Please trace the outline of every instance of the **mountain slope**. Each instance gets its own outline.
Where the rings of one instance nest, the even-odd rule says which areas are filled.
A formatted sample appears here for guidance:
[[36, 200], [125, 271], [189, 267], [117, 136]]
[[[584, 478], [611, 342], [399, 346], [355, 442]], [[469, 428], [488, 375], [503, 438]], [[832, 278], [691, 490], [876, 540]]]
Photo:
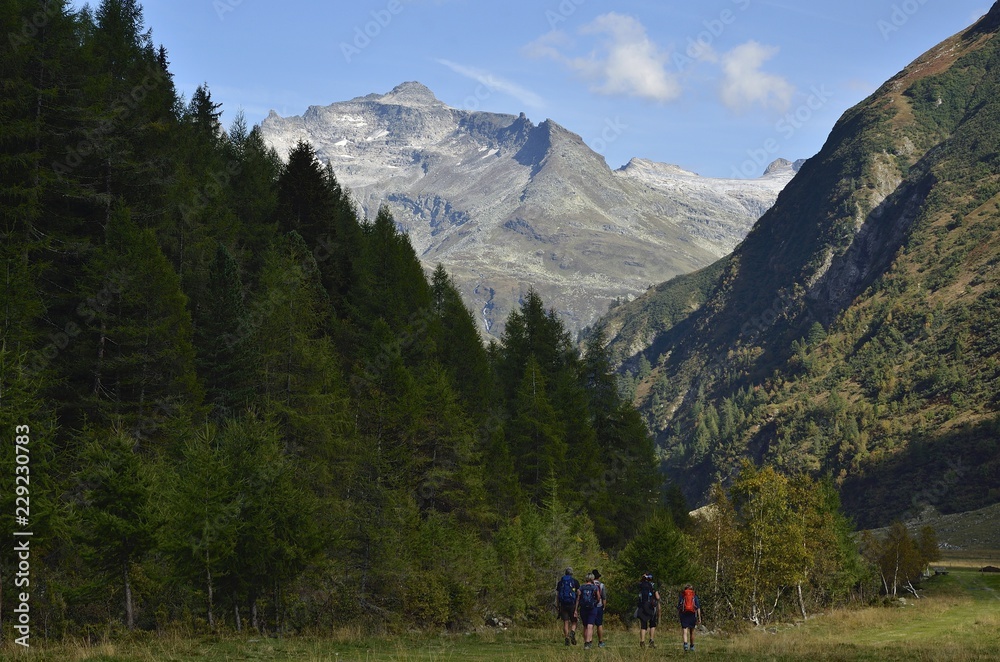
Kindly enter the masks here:
[[[657, 438], [669, 473], [686, 477], [689, 498], [700, 500], [711, 481], [730, 475], [741, 455], [776, 463], [786, 469], [831, 474], [842, 489], [844, 502], [864, 525], [901, 515], [931, 497], [941, 510], [965, 509], [1000, 500], [1000, 455], [997, 451], [1000, 321], [1000, 94], [1000, 8], [996, 6], [973, 27], [933, 48], [840, 118], [820, 153], [809, 160], [732, 255], [713, 269], [718, 274], [699, 287], [704, 299], [691, 301], [691, 314], [660, 321], [657, 335], [643, 325], [615, 323], [650, 306], [647, 298], [626, 305], [606, 321], [613, 351], [633, 374], [644, 358], [653, 368], [636, 391]], [[684, 293], [683, 282], [662, 286], [672, 297]]]
[[778, 160], [761, 179], [729, 180], [703, 178], [675, 167], [636, 158], [615, 172], [577, 136], [549, 119], [536, 126], [525, 117], [454, 109], [440, 102], [426, 86], [410, 81], [381, 96], [373, 94], [324, 107], [313, 106], [301, 117], [282, 118], [273, 113], [262, 123], [263, 137], [283, 155], [300, 139], [310, 141], [321, 159], [330, 161], [339, 181], [350, 189], [364, 212], [372, 218], [381, 204], [388, 204], [428, 269], [440, 261], [452, 273], [470, 307], [478, 312], [485, 331], [495, 334], [529, 287], [534, 287], [548, 304], [556, 306], [571, 332], [591, 324], [614, 301], [639, 295], [652, 283], [704, 267], [733, 249], [795, 173], [795, 164]]

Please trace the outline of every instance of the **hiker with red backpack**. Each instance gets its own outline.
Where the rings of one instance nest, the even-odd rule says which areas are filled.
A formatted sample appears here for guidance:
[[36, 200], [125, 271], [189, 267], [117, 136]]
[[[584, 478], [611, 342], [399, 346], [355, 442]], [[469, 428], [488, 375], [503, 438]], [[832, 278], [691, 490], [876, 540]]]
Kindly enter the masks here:
[[576, 613], [582, 621], [584, 626], [584, 649], [591, 649], [593, 633], [599, 606], [603, 602], [600, 587], [595, 581], [595, 576], [592, 572], [586, 576], [586, 582], [581, 585], [577, 593]]
[[694, 634], [696, 625], [702, 622], [700, 601], [691, 584], [686, 584], [684, 588], [680, 593], [678, 601], [678, 614], [682, 630], [684, 651], [695, 651]]

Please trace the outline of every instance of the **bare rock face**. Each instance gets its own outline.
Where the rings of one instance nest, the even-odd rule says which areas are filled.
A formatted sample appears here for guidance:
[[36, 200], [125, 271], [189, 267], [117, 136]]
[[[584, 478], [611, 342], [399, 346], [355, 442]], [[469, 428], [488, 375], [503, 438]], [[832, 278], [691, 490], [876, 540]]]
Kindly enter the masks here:
[[632, 298], [651, 285], [702, 267], [730, 252], [774, 201], [797, 168], [788, 161], [775, 162], [761, 178], [752, 180], [709, 179], [670, 165], [635, 158], [615, 172], [577, 136], [549, 119], [535, 126], [527, 117], [455, 109], [443, 104], [422, 84], [408, 81], [384, 95], [372, 94], [323, 107], [312, 106], [300, 117], [281, 118], [273, 111], [262, 123], [263, 136], [284, 158], [299, 139], [311, 142], [321, 160], [330, 162], [339, 182], [351, 190], [361, 210], [371, 218], [386, 203], [429, 270], [441, 262], [455, 279], [486, 333], [498, 335], [507, 316], [530, 287], [535, 289], [547, 304], [557, 310], [571, 333], [591, 324], [613, 301]]

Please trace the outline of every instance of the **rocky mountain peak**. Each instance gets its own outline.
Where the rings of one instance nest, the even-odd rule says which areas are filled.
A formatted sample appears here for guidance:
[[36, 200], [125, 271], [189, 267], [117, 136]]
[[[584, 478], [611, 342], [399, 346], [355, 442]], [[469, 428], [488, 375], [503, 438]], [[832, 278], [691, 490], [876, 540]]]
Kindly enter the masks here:
[[[775, 199], [791, 175], [738, 182], [712, 180], [663, 164], [638, 159], [650, 176], [635, 176], [610, 169], [602, 156], [587, 146], [580, 136], [549, 118], [536, 125], [526, 116], [452, 109], [437, 99], [428, 87], [411, 80], [387, 92], [310, 108], [300, 117], [269, 116], [260, 126], [265, 140], [283, 155], [301, 139], [311, 143], [321, 161], [330, 163], [340, 183], [350, 189], [361, 211], [372, 218], [382, 204], [388, 205], [428, 269], [441, 262], [453, 276], [469, 307], [476, 311], [486, 333], [499, 334], [508, 315], [530, 287], [555, 305], [572, 333], [592, 323], [614, 301], [639, 295], [652, 283], [705, 266], [731, 250]], [[657, 169], [686, 175], [670, 178]]]
[[408, 106], [421, 106], [444, 105], [427, 86], [415, 81], [407, 81], [395, 87], [389, 92], [378, 99], [381, 103]]

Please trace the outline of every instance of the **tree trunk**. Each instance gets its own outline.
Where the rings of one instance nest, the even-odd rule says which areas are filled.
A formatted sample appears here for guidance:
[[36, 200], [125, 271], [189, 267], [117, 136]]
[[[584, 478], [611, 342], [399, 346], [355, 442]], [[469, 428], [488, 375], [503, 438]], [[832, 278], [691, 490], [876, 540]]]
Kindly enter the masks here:
[[714, 579], [714, 589], [717, 594], [718, 592], [718, 588], [721, 559], [721, 545], [722, 527], [720, 522], [717, 531], [717, 544], [715, 568]]
[[126, 625], [129, 630], [134, 629], [134, 610], [132, 594], [129, 575], [128, 561], [124, 561], [123, 566], [124, 594], [126, 617]]
[[260, 634], [261, 630], [258, 618], [257, 602], [256, 597], [252, 597], [251, 600], [250, 612], [251, 614], [251, 625], [254, 630]]
[[798, 583], [797, 586], [798, 599], [800, 610], [803, 620], [807, 620], [807, 615], [804, 602], [802, 588], [801, 583]]
[[211, 632], [215, 632], [215, 628], [213, 608], [213, 585], [211, 572], [208, 566], [208, 555], [206, 551], [206, 569], [207, 591], [207, 612], [208, 622]]
[[106, 338], [105, 334], [106, 330], [105, 324], [102, 320], [100, 331], [97, 360], [94, 372], [94, 376], [93, 395], [99, 398], [101, 389], [101, 371], [104, 355]]
[[233, 597], [234, 608], [235, 618], [235, 624], [237, 632], [240, 633], [242, 632], [242, 624], [238, 599], [236, 592], [234, 590]]
[[281, 618], [281, 604], [280, 585], [279, 580], [275, 577], [274, 592], [274, 608], [275, 628], [277, 633], [281, 636], [283, 626]]

